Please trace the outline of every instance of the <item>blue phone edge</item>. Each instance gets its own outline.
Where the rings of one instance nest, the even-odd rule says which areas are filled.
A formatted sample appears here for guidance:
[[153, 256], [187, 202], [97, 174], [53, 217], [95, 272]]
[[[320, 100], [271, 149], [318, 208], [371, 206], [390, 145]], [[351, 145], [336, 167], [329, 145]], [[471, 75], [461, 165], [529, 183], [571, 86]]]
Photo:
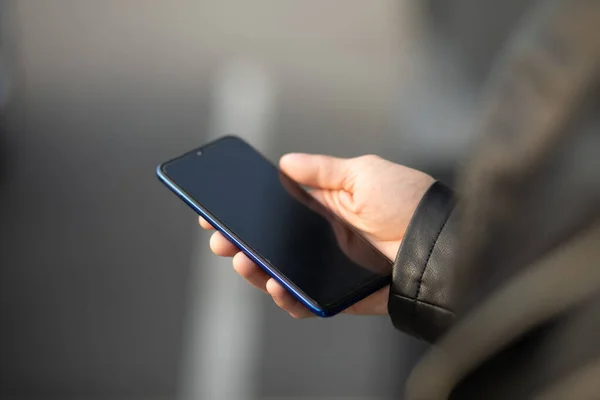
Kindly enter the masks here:
[[314, 304], [308, 296], [291, 284], [269, 265], [266, 263], [240, 240], [231, 234], [217, 221], [206, 212], [192, 199], [176, 185], [163, 173], [162, 168], [166, 163], [157, 165], [156, 174], [159, 180], [164, 184], [177, 196], [198, 214], [205, 219], [217, 230], [226, 237], [233, 243], [247, 256], [267, 273], [271, 277], [283, 286], [298, 300], [314, 314], [319, 317], [326, 318], [334, 316], [350, 306], [360, 301], [385, 286], [385, 278], [380, 279], [381, 284], [372, 284], [365, 290], [357, 294], [343, 303], [338, 304], [330, 309], [323, 309]]

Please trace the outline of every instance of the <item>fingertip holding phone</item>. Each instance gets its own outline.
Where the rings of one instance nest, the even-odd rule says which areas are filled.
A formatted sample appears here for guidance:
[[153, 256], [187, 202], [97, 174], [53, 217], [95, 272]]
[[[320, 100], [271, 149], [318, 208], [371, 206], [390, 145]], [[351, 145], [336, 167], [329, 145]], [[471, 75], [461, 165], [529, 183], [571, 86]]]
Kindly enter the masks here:
[[232, 242], [254, 262], [281, 284], [296, 298], [317, 316], [331, 317], [390, 283], [391, 279], [392, 262], [352, 228], [319, 203], [303, 188], [284, 174], [273, 164], [243, 140], [234, 136], [226, 136], [157, 166], [156, 172], [159, 179], [174, 193]]

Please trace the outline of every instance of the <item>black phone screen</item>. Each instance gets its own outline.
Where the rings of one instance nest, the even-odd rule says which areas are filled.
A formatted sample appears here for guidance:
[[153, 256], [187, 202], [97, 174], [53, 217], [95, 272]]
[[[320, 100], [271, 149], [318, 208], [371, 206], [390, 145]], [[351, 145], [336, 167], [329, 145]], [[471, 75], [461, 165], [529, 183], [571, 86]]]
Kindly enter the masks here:
[[360, 235], [337, 218], [296, 183], [289, 178], [247, 143], [235, 137], [225, 137], [163, 165], [162, 172], [226, 229], [241, 241], [259, 257], [322, 307], [329, 307], [343, 302], [373, 282], [391, 274], [392, 264], [390, 260], [374, 248]]

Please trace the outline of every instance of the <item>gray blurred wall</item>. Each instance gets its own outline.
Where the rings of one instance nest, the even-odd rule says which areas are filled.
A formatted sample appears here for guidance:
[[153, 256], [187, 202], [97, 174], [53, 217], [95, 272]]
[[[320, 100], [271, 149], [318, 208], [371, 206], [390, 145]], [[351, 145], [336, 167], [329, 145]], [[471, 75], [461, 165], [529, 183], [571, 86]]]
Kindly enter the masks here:
[[[186, 321], [190, 318], [190, 280], [212, 265], [202, 265], [198, 274], [190, 270], [196, 249], [198, 231], [193, 214], [155, 181], [155, 164], [199, 144], [207, 137], [215, 75], [232, 61], [249, 60], [264, 67], [277, 88], [272, 141], [260, 147], [273, 160], [286, 151], [310, 151], [345, 156], [373, 153], [445, 174], [464, 149], [478, 82], [472, 82], [457, 57], [450, 57], [427, 24], [429, 13], [416, 2], [337, 0], [304, 2], [264, 0], [250, 2], [227, 0], [153, 2], [133, 1], [7, 1], [5, 11], [10, 17], [12, 97], [3, 115], [4, 164], [6, 168], [0, 192], [0, 395], [17, 397], [100, 398], [175, 398], [181, 381]], [[337, 318], [330, 320], [293, 321], [263, 297], [258, 304], [263, 316], [256, 392], [249, 397], [320, 397], [392, 398], [400, 394], [406, 372], [424, 346], [393, 330], [387, 318]]]

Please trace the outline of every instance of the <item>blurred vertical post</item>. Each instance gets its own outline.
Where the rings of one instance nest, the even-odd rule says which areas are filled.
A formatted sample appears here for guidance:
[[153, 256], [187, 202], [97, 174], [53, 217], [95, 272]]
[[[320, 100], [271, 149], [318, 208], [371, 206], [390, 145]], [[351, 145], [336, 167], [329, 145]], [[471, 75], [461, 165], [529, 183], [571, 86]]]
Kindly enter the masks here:
[[[190, 310], [187, 322], [180, 393], [180, 399], [248, 399], [257, 397], [257, 392], [255, 371], [259, 370], [261, 346], [261, 318], [260, 293], [253, 288], [235, 273], [229, 259], [217, 258], [208, 251], [206, 236], [202, 233], [197, 240], [192, 261], [193, 280], [190, 284]], [[213, 106], [209, 131], [211, 140], [226, 134], [236, 134], [247, 140], [259, 149], [266, 149], [270, 147], [275, 93], [273, 80], [260, 65], [245, 61], [235, 61], [220, 69], [215, 79]]]

